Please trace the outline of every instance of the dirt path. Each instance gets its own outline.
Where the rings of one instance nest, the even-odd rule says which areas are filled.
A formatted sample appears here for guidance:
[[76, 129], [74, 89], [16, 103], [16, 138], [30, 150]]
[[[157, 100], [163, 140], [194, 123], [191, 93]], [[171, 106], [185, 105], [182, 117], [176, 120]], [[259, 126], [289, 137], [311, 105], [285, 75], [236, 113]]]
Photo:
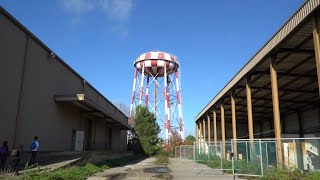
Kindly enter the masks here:
[[131, 164], [123, 167], [113, 168], [100, 173], [98, 173], [93, 176], [88, 178], [88, 180], [118, 180], [122, 179], [129, 180], [159, 180], [164, 179], [169, 180], [173, 179], [182, 180], [195, 180], [199, 179], [200, 180], [204, 179], [229, 180], [233, 180], [233, 176], [224, 174], [220, 171], [209, 168], [203, 165], [194, 164], [191, 160], [170, 159], [170, 165], [154, 165], [155, 158], [149, 158], [135, 164]]

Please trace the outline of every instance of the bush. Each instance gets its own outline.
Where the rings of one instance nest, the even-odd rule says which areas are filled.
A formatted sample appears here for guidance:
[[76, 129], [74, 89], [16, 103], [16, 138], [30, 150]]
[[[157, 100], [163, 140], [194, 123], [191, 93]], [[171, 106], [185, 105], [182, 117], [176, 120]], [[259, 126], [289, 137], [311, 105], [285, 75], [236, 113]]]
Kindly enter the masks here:
[[170, 152], [163, 151], [159, 153], [156, 157], [155, 165], [156, 164], [167, 164], [169, 161]]
[[319, 180], [320, 178], [320, 172], [308, 172], [310, 173], [306, 173], [304, 177], [301, 179], [306, 180]]
[[[235, 161], [234, 166], [235, 164], [235, 170], [237, 173], [244, 174], [250, 174], [257, 175], [261, 174], [261, 167], [260, 167], [261, 165], [259, 161], [251, 161], [247, 162], [246, 160], [238, 160], [240, 161]], [[264, 169], [266, 169], [265, 167]]]
[[281, 179], [286, 180], [301, 180], [303, 178], [303, 174], [299, 171], [301, 170], [296, 169], [284, 170], [286, 169], [273, 168], [275, 169], [270, 169], [266, 174], [265, 176], [261, 177], [261, 180], [277, 180]]

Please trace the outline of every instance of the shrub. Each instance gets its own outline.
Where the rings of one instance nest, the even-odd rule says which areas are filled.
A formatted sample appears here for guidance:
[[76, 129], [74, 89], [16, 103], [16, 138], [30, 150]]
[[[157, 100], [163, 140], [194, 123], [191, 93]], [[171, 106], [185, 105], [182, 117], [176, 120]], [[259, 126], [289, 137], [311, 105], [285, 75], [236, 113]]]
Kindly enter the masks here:
[[303, 174], [297, 169], [292, 169], [288, 170], [276, 168], [274, 169], [270, 169], [265, 176], [261, 177], [261, 180], [277, 180], [281, 179], [286, 180], [301, 180], [303, 178]]
[[167, 164], [169, 161], [170, 152], [164, 151], [160, 152], [156, 157], [155, 165], [156, 164]]
[[320, 172], [308, 172], [310, 173], [306, 173], [304, 177], [301, 179], [306, 180], [319, 180], [320, 178]]

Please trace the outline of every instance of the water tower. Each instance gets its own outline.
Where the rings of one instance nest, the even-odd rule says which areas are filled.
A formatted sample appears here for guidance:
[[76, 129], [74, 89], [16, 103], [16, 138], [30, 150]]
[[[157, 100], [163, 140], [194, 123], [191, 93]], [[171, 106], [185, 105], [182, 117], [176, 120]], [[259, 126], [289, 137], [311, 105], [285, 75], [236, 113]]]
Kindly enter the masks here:
[[154, 113], [161, 128], [164, 127], [165, 139], [169, 140], [172, 130], [177, 130], [180, 134], [181, 138], [184, 139], [184, 126], [182, 112], [180, 80], [180, 75], [179, 71], [180, 65], [176, 56], [168, 53], [156, 51], [158, 52], [148, 52], [141, 55], [134, 61], [134, 65], [135, 69], [132, 93], [132, 99], [129, 118], [132, 116], [137, 105], [143, 105], [148, 107], [150, 111]]

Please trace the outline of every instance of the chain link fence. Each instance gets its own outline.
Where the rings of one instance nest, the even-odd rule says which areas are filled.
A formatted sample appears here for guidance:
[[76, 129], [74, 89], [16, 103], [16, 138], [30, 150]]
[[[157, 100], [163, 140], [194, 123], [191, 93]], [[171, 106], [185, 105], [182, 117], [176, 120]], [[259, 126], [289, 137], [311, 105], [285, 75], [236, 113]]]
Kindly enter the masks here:
[[277, 139], [234, 139], [230, 141], [213, 143], [215, 142], [205, 143], [200, 143], [192, 145], [184, 145], [176, 148], [176, 158], [187, 159], [193, 160], [195, 164], [205, 164], [213, 169], [225, 171], [229, 173], [233, 173], [234, 176], [255, 176], [260, 177], [272, 170], [278, 167], [279, 160], [283, 162], [281, 166], [288, 169], [298, 169], [302, 171], [320, 171], [320, 158], [319, 154], [320, 144], [320, 138], [285, 138], [279, 139], [282, 151], [282, 159], [279, 159], [280, 157], [277, 152]]

